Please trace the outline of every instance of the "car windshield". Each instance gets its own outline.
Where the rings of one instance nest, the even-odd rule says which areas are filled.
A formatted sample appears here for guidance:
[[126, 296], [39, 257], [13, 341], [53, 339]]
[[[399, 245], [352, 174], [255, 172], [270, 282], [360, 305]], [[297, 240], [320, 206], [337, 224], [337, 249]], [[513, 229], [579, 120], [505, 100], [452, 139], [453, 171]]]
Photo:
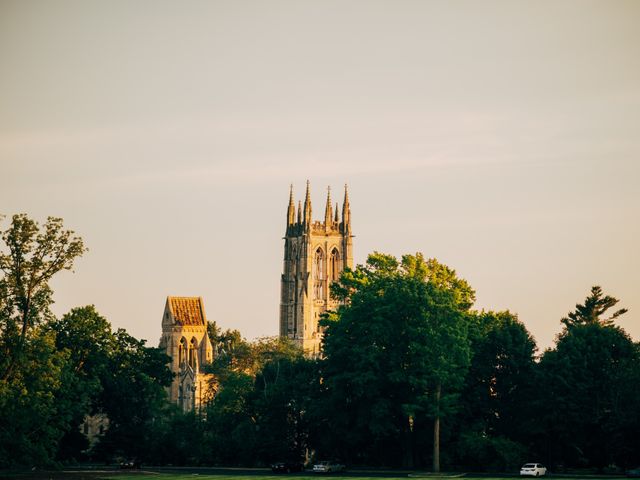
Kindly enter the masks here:
[[535, 468], [536, 465], [534, 464], [526, 464], [521, 468]]

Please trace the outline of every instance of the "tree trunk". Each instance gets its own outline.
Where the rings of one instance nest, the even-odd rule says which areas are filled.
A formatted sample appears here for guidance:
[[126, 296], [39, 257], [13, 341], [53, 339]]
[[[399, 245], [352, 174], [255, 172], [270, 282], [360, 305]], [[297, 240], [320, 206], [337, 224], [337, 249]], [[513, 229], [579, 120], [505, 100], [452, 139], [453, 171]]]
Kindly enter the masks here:
[[433, 470], [436, 474], [440, 472], [440, 410], [439, 412], [441, 393], [441, 385], [439, 382], [436, 387], [435, 398], [435, 404], [436, 408], [434, 421], [433, 440]]
[[403, 468], [410, 469], [414, 468], [413, 441], [413, 420], [410, 416], [408, 420], [402, 429], [403, 456], [402, 461]]

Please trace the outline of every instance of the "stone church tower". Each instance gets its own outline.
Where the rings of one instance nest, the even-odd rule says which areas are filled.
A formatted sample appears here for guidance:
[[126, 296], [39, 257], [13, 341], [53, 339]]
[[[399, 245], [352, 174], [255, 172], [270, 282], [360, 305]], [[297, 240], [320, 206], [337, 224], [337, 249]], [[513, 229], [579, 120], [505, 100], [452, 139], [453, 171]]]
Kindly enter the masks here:
[[293, 196], [293, 187], [291, 187], [287, 216], [284, 255], [284, 264], [281, 285], [280, 336], [290, 338], [300, 345], [309, 356], [319, 356], [322, 334], [318, 322], [322, 313], [328, 310], [336, 310], [338, 303], [330, 296], [329, 285], [337, 280], [345, 266], [352, 268], [353, 264], [350, 208], [347, 187], [345, 191], [341, 218], [339, 218], [338, 203], [333, 210], [329, 189], [325, 209], [324, 221], [313, 221], [309, 182], [307, 184], [304, 207], [298, 202], [297, 216]]
[[175, 375], [172, 383], [168, 390], [169, 401], [178, 404], [183, 411], [190, 411], [198, 408], [208, 401], [211, 393], [210, 382], [213, 376], [203, 372], [203, 367], [213, 361], [213, 348], [207, 332], [207, 321], [201, 297], [167, 297], [162, 320], [162, 334], [159, 347], [165, 350], [167, 355], [171, 357], [170, 369]]

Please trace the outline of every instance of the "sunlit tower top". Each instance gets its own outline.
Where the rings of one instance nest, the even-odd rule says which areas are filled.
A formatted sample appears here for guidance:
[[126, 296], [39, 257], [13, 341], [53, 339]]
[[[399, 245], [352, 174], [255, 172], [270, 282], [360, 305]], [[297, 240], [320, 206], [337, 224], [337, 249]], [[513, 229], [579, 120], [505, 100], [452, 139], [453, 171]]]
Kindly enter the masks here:
[[322, 333], [318, 323], [321, 313], [337, 308], [337, 301], [332, 298], [329, 289], [330, 284], [338, 279], [345, 266], [352, 267], [353, 263], [350, 207], [347, 185], [345, 188], [341, 220], [339, 217], [338, 204], [335, 205], [335, 215], [332, 205], [330, 187], [328, 190], [323, 221], [312, 221], [312, 206], [309, 181], [307, 181], [304, 205], [298, 202], [297, 216], [292, 185], [290, 190], [285, 237], [284, 262], [281, 285], [280, 333], [284, 337], [289, 337], [301, 346], [309, 356], [317, 356], [320, 352]]

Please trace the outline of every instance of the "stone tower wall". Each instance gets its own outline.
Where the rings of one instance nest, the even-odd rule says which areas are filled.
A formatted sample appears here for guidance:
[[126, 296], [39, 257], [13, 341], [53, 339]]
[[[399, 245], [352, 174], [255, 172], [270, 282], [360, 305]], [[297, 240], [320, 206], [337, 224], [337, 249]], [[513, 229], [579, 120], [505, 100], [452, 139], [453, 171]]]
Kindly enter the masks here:
[[[310, 357], [320, 355], [322, 335], [318, 322], [322, 314], [328, 310], [334, 310], [339, 305], [330, 296], [330, 283], [338, 278], [345, 266], [352, 267], [353, 263], [349, 198], [345, 187], [341, 222], [338, 218], [338, 206], [336, 205], [334, 217], [329, 191], [327, 198], [324, 221], [313, 221], [311, 215], [311, 205], [309, 187], [308, 183], [303, 213], [299, 203], [297, 221], [291, 192], [287, 218], [287, 229], [285, 238], [284, 259], [281, 288], [280, 335], [289, 337], [301, 346]], [[321, 261], [316, 262], [317, 251], [322, 251]], [[332, 254], [335, 250], [338, 260], [332, 262]]]

